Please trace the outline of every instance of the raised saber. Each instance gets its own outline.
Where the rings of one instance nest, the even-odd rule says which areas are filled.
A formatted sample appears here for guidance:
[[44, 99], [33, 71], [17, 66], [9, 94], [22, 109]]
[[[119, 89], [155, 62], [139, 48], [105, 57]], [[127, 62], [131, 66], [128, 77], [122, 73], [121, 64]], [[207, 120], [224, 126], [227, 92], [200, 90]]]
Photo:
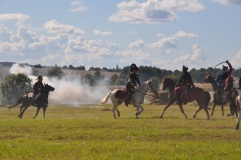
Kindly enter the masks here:
[[226, 61], [224, 62], [222, 62], [218, 64], [215, 66], [214, 67], [214, 68], [219, 65], [223, 63], [226, 63]]

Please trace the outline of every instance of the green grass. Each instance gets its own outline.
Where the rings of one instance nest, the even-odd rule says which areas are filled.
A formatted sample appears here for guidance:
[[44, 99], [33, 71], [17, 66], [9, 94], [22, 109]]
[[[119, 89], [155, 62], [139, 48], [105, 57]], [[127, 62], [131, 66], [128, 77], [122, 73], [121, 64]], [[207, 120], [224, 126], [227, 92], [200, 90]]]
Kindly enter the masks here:
[[[189, 103], [184, 109], [188, 117], [187, 121], [180, 111], [179, 107], [175, 105], [171, 106], [165, 113], [161, 120], [159, 117], [165, 105], [150, 105], [144, 104], [144, 110], [138, 119], [134, 118], [135, 112], [135, 108], [131, 106], [127, 108], [123, 105], [119, 106], [121, 117], [116, 119], [113, 118], [111, 105], [104, 105], [104, 108], [94, 108], [96, 105], [73, 106], [67, 105], [52, 105], [48, 107], [45, 120], [42, 115], [42, 110], [36, 119], [32, 119], [37, 108], [31, 107], [27, 110], [22, 119], [17, 118], [19, 110], [16, 108], [9, 110], [5, 108], [0, 108], [0, 159], [53, 159], [71, 159], [92, 160], [101, 159], [116, 160], [130, 159], [137, 160], [142, 159], [149, 160], [198, 159], [203, 160], [212, 159], [233, 159], [231, 160], [240, 159], [241, 151], [241, 131], [234, 131], [236, 123], [236, 117], [221, 116], [221, 111], [220, 106], [217, 106], [214, 115], [210, 120], [206, 120], [206, 113], [202, 110], [199, 112], [196, 119], [192, 119], [192, 115], [197, 108], [193, 103]], [[229, 112], [227, 106], [225, 106], [225, 115]]]

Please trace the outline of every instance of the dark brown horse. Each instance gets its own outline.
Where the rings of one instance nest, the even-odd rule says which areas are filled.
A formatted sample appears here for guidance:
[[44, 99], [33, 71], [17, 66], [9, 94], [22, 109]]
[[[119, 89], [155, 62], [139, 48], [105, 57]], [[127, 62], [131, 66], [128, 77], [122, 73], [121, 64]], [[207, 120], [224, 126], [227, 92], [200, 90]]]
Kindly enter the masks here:
[[[224, 82], [224, 86], [222, 87], [218, 87], [218, 85], [213, 76], [209, 75], [208, 75], [202, 80], [206, 83], [210, 83], [212, 86], [214, 92], [213, 99], [213, 106], [211, 114], [211, 116], [213, 116], [216, 105], [221, 105], [222, 115], [223, 117], [224, 115], [224, 105], [229, 101], [234, 101], [233, 103], [235, 103], [235, 99], [237, 97], [238, 93], [236, 89], [234, 88], [233, 87], [233, 77], [228, 77]], [[220, 97], [216, 95], [220, 94]]]
[[[43, 88], [42, 94], [41, 95], [36, 103], [37, 103], [36, 108], [37, 106], [37, 111], [35, 116], [32, 118], [36, 118], [37, 114], [38, 115], [40, 108], [43, 108], [43, 115], [45, 119], [45, 114], [47, 106], [48, 106], [48, 99], [49, 93], [50, 91], [54, 91], [54, 88], [51, 86], [47, 84], [45, 84]], [[21, 104], [23, 104], [20, 107], [20, 114], [17, 116], [21, 119], [25, 111], [30, 105], [34, 106], [33, 95], [33, 93], [28, 93], [19, 98], [15, 105], [9, 107], [9, 109], [17, 106]]]
[[[194, 87], [187, 91], [187, 102], [190, 102], [196, 100], [197, 104], [198, 104], [199, 108], [193, 115], [193, 118], [196, 118], [196, 114], [202, 109], [204, 109], [207, 115], [207, 119], [211, 119], [210, 118], [208, 111], [208, 106], [211, 98], [209, 92], [206, 91], [198, 87]], [[163, 117], [164, 113], [169, 107], [170, 106], [175, 103], [176, 99], [176, 95], [175, 95], [174, 91], [176, 84], [177, 83], [173, 80], [167, 77], [164, 77], [163, 79], [163, 83], [162, 90], [164, 90], [167, 88], [169, 88], [169, 101], [167, 105], [160, 116], [161, 119]], [[183, 108], [182, 103], [177, 104], [179, 105], [181, 111], [184, 115], [187, 120], [187, 116], [184, 112]]]

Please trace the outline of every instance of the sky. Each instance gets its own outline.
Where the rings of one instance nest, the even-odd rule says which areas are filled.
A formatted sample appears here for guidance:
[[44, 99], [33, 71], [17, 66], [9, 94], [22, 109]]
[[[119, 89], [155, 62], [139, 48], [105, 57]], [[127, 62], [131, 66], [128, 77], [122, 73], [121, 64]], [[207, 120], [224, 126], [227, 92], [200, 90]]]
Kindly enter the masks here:
[[212, 67], [221, 62], [229, 60], [234, 68], [237, 69], [241, 67], [241, 0], [124, 0], [45, 0], [0, 0], [0, 62], [7, 62], [27, 63], [32, 65], [39, 64], [46, 66], [69, 66], [70, 64], [74, 66], [85, 66], [87, 69], [91, 67], [101, 67], [112, 68], [130, 66], [133, 62], [138, 66], [153, 66], [161, 69], [174, 70], [181, 70], [182, 65], [198, 69]]

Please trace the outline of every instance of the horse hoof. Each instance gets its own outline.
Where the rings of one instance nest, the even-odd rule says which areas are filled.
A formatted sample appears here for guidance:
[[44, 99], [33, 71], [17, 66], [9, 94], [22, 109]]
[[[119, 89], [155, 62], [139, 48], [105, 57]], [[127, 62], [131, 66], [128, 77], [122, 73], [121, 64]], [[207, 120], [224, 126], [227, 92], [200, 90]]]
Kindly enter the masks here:
[[195, 114], [194, 116], [193, 114], [193, 118], [196, 118]]

